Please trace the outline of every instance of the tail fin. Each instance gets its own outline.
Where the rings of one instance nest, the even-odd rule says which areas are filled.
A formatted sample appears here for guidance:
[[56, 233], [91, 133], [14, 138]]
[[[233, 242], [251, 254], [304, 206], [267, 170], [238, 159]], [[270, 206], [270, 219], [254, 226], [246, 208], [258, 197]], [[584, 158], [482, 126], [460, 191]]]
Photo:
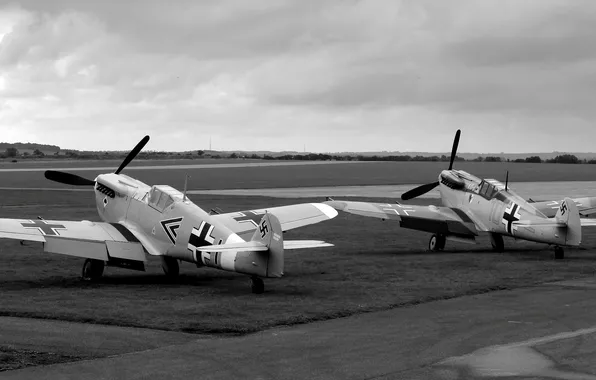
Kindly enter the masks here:
[[561, 204], [555, 216], [555, 220], [560, 223], [564, 223], [567, 227], [566, 236], [566, 245], [576, 246], [580, 244], [582, 235], [580, 215], [577, 206], [573, 200], [567, 197]]
[[278, 218], [274, 215], [270, 213], [265, 213], [250, 241], [264, 244], [269, 250], [265, 252], [258, 252], [258, 254], [262, 255], [265, 262], [266, 270], [265, 277], [280, 277], [283, 275], [284, 265], [284, 248], [282, 228]]

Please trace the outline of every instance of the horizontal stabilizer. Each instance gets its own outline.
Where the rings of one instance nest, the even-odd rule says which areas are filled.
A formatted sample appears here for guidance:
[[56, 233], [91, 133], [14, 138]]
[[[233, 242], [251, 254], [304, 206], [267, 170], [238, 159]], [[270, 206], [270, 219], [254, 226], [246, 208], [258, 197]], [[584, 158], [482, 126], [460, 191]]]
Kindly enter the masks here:
[[592, 227], [596, 227], [596, 219], [590, 218], [580, 218], [581, 226]]
[[317, 248], [324, 247], [330, 247], [334, 245], [323, 241], [311, 240], [284, 240], [284, 249], [288, 250], [297, 249]]
[[518, 221], [511, 223], [515, 226], [529, 227], [533, 226], [552, 227], [566, 227], [567, 225], [566, 223], [562, 222], [558, 222], [554, 221], [554, 218], [548, 218], [543, 221]]
[[269, 248], [264, 244], [257, 241], [248, 241], [250, 242], [233, 243], [229, 244], [213, 245], [197, 247], [197, 250], [204, 252], [215, 252], [238, 251], [267, 251]]
[[[257, 241], [246, 242], [216, 245], [203, 246], [196, 248], [200, 251], [205, 252], [215, 252], [238, 251], [267, 251], [268, 247], [264, 244]], [[283, 244], [284, 249], [302, 249], [334, 246], [332, 244], [316, 240], [292, 240], [290, 241], [284, 241]]]

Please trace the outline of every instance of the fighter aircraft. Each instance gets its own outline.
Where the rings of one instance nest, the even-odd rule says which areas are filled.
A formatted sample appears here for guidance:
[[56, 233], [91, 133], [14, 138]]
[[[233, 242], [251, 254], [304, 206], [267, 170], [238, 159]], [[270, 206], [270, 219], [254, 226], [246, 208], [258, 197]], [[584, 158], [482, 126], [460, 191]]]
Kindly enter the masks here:
[[81, 221], [0, 219], [0, 238], [42, 242], [45, 253], [57, 253], [86, 258], [82, 271], [82, 279], [93, 280], [102, 276], [106, 265], [144, 271], [147, 260], [146, 253], [161, 257], [162, 267], [167, 276], [174, 277], [179, 274], [179, 261], [194, 263], [198, 267], [209, 267], [251, 275], [253, 293], [264, 293], [263, 278], [282, 277], [284, 269], [284, 250], [333, 246], [322, 241], [310, 240], [284, 241], [283, 233], [299, 227], [317, 223], [334, 218], [338, 212], [331, 207], [320, 203], [307, 203], [229, 213], [208, 213], [188, 199], [186, 195], [186, 185], [183, 193], [167, 185], [149, 185], [121, 173], [148, 142], [150, 136], [145, 136], [127, 156], [115, 173], [100, 174], [93, 180], [64, 172], [49, 170], [45, 172], [45, 177], [50, 180], [70, 185], [94, 187], [97, 211], [103, 222]]
[[493, 249], [499, 252], [504, 250], [503, 236], [553, 245], [556, 259], [564, 258], [564, 246], [578, 246], [581, 242], [582, 226], [595, 226], [596, 220], [580, 218], [580, 209], [584, 217], [595, 212], [596, 198], [566, 199], [559, 201], [530, 203], [518, 195], [508, 187], [508, 178], [504, 184], [494, 179], [481, 179], [462, 170], [452, 169], [461, 133], [459, 129], [455, 136], [448, 170], [443, 170], [440, 174], [437, 182], [422, 185], [403, 194], [400, 199], [408, 200], [427, 193], [438, 186], [443, 206], [427, 206], [335, 200], [330, 198], [324, 203], [344, 212], [383, 219], [398, 220], [401, 227], [433, 233], [429, 242], [430, 251], [443, 250], [447, 240], [474, 243], [480, 232], [489, 233]]

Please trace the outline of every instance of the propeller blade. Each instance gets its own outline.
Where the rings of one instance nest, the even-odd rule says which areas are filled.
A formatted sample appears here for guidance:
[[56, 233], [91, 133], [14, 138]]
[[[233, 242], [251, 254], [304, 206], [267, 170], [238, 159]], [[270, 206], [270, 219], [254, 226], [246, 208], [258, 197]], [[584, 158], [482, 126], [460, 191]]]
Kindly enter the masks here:
[[148, 142], [150, 138], [147, 134], [136, 146], [135, 146], [133, 150], [132, 149], [120, 166], [116, 171], [115, 174], [119, 174], [138, 154]]
[[450, 161], [449, 170], [451, 170], [453, 166], [454, 161], [456, 156], [458, 146], [460, 138], [461, 131], [458, 129], [456, 133], [455, 138], [453, 144]]
[[432, 190], [439, 185], [439, 181], [436, 182], [423, 185], [420, 186], [410, 190], [403, 194], [402, 193], [401, 199], [405, 201], [417, 197], [426, 193]]
[[509, 173], [507, 170], [506, 175], [505, 190], [506, 192], [508, 189], [508, 181]]
[[95, 186], [95, 181], [84, 178], [77, 175], [59, 171], [47, 170], [44, 174], [45, 178], [49, 180], [65, 184], [77, 186]]

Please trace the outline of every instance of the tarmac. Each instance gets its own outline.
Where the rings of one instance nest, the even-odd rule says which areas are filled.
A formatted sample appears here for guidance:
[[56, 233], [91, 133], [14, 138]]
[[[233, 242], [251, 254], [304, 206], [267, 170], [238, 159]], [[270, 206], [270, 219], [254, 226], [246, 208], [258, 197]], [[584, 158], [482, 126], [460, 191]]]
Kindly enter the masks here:
[[[596, 296], [596, 278], [589, 278], [537, 285], [533, 287], [468, 296], [315, 323], [272, 329], [246, 336], [221, 338], [195, 336], [191, 341], [188, 334], [157, 332], [150, 330], [93, 326], [62, 322], [27, 320], [25, 326], [20, 318], [0, 318], [0, 337], [11, 336], [11, 345], [43, 345], [49, 339], [54, 350], [85, 347], [84, 341], [115, 341], [107, 344], [113, 347], [113, 353], [104, 358], [0, 372], [0, 379], [246, 379], [479, 379], [505, 378], [510, 379], [596, 379]], [[18, 329], [18, 334], [11, 334], [15, 325], [31, 327]], [[119, 350], [121, 341], [134, 342]], [[144, 333], [147, 337], [147, 345], [142, 344]], [[158, 344], [157, 333], [164, 340]]]
[[[421, 184], [395, 185], [334, 186], [310, 187], [270, 188], [246, 189], [219, 189], [211, 190], [189, 189], [186, 194], [193, 195], [219, 195], [242, 196], [266, 196], [280, 198], [306, 198], [319, 197], [323, 199], [328, 196], [335, 197], [355, 197], [398, 198], [407, 191]], [[581, 181], [559, 182], [553, 181], [549, 182], [518, 182], [510, 184], [510, 188], [526, 199], [531, 197], [536, 201], [562, 199], [566, 196], [575, 198], [596, 195], [596, 181]], [[1, 190], [24, 191], [22, 190], [92, 192], [93, 188], [78, 188], [74, 187], [54, 188], [20, 187], [0, 187]], [[435, 189], [425, 194], [420, 198], [440, 198], [439, 191]]]

